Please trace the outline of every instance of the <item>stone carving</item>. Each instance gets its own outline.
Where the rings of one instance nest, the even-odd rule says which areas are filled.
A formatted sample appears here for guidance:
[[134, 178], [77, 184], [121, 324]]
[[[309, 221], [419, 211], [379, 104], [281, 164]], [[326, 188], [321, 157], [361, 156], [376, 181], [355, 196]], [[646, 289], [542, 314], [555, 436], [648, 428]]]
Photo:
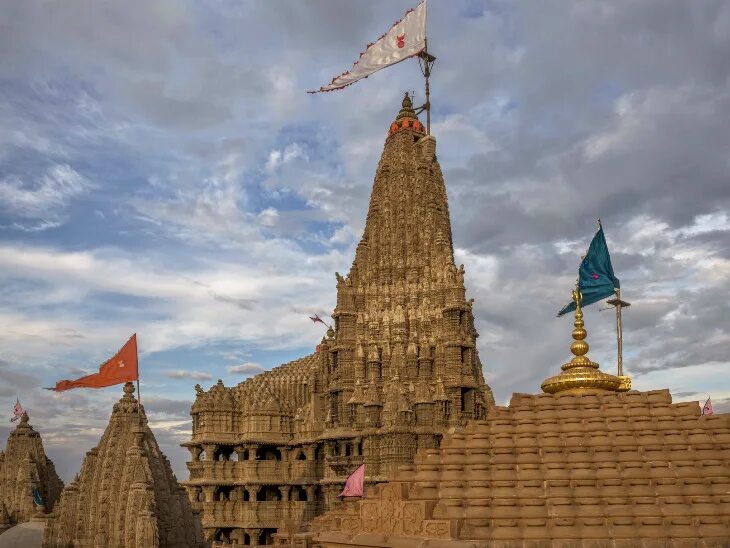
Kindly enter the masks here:
[[44, 532], [44, 548], [66, 548], [70, 546], [81, 548], [193, 548], [202, 547], [203, 543], [196, 526], [199, 517], [193, 510], [184, 490], [178, 484], [167, 459], [162, 453], [148, 424], [144, 409], [133, 395], [134, 385], [126, 383], [123, 397], [114, 406], [109, 423], [98, 445], [87, 453], [79, 474], [63, 492]]
[[375, 176], [364, 232], [348, 275], [336, 274], [337, 303], [332, 315], [336, 323], [321, 341], [318, 352], [251, 378], [229, 389], [218, 383], [205, 392], [196, 386], [192, 436], [184, 445], [190, 450], [189, 479], [184, 483], [194, 507], [201, 509], [206, 539], [220, 543], [239, 542], [263, 543], [289, 519], [304, 525], [317, 514], [337, 503], [337, 496], [347, 475], [362, 463], [366, 463], [366, 482], [372, 484], [394, 478], [399, 465], [411, 462], [418, 447], [436, 447], [443, 431], [472, 419], [483, 419], [493, 402], [491, 391], [485, 383], [477, 350], [471, 300], [465, 299], [464, 269], [455, 265], [445, 185], [435, 153], [436, 139], [425, 134], [407, 95], [395, 120], [391, 126]]
[[43, 501], [43, 510], [52, 511], [60, 495], [63, 485], [51, 460], [46, 457], [40, 435], [29, 423], [29, 414], [24, 413], [15, 429], [10, 434], [4, 451], [0, 453], [0, 532], [16, 524], [29, 521], [38, 511], [32, 494], [37, 488]]

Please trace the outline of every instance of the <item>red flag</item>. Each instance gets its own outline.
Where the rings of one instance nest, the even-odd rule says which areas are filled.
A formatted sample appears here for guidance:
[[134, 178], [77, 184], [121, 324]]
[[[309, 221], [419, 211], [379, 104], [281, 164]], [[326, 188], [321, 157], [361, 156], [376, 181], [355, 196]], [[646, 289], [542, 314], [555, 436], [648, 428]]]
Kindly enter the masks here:
[[364, 494], [364, 487], [365, 465], [361, 464], [347, 479], [345, 485], [342, 491], [338, 496], [341, 497], [362, 497]]
[[98, 388], [110, 386], [136, 380], [138, 379], [138, 362], [136, 334], [135, 333], [115, 355], [100, 366], [98, 373], [85, 376], [75, 380], [64, 380], [57, 382], [55, 388], [49, 388], [49, 390], [60, 391], [81, 387]]
[[702, 410], [702, 416], [711, 415], [713, 415], [713, 409], [710, 396], [708, 398], [705, 403]]

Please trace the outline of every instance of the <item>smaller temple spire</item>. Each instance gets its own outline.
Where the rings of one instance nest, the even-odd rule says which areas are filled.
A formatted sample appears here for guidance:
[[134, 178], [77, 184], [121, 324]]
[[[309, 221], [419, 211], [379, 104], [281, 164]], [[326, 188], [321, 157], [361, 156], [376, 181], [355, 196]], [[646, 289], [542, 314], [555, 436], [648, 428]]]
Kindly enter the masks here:
[[588, 358], [589, 344], [585, 341], [587, 333], [584, 327], [583, 315], [581, 307], [582, 295], [578, 287], [572, 291], [573, 300], [576, 304], [574, 328], [572, 335], [574, 340], [570, 348], [574, 356], [571, 361], [561, 366], [562, 371], [559, 375], [547, 378], [541, 385], [542, 390], [547, 393], [568, 392], [580, 392], [586, 390], [620, 391], [622, 380], [615, 376], [604, 373], [599, 370], [599, 365]]

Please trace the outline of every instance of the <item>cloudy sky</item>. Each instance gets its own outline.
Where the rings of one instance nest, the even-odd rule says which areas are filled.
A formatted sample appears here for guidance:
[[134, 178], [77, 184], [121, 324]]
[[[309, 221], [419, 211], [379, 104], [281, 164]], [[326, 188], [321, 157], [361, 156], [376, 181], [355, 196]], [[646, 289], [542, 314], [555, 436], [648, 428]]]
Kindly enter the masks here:
[[[207, 387], [219, 378], [231, 386], [250, 375], [311, 352], [323, 332], [305, 314], [331, 312], [335, 302], [335, 271], [347, 272], [363, 225], [372, 179], [387, 130], [405, 90], [416, 90], [416, 102], [424, 100], [418, 63], [410, 60], [337, 93], [306, 95], [349, 67], [363, 46], [386, 30], [414, 2], [405, 0], [51, 2], [0, 0], [0, 398], [8, 417], [17, 394], [25, 404], [63, 478], [69, 481], [102, 432], [120, 388], [54, 394], [40, 388], [93, 370], [135, 331], [140, 341], [143, 398], [156, 435], [182, 479], [186, 453], [176, 445], [190, 435], [189, 412], [195, 382]], [[438, 60], [433, 73], [433, 128], [449, 194], [457, 261], [465, 263], [468, 292], [475, 300], [481, 360], [499, 403], [506, 403], [513, 391], [532, 392], [569, 357], [571, 321], [554, 315], [567, 302], [579, 259], [602, 218], [624, 297], [633, 304], [625, 313], [625, 365], [639, 390], [670, 388], [676, 401], [703, 400], [711, 393], [717, 408], [730, 410], [730, 54], [730, 3], [719, 0], [567, 1], [530, 2], [430, 0], [429, 43]], [[609, 371], [616, 369], [614, 315], [595, 304], [585, 313], [593, 358]], [[0, 446], [10, 425], [0, 426]]]

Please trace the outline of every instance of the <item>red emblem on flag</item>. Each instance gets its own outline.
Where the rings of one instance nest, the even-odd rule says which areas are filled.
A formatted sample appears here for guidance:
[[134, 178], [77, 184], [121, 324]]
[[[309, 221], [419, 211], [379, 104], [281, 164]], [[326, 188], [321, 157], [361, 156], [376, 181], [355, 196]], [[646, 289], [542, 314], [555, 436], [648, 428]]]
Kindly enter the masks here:
[[593, 273], [591, 277], [594, 279], [594, 280], [599, 278], [599, 276], [595, 273]]
[[404, 48], [405, 44], [405, 32], [404, 34], [396, 36], [397, 46], [399, 48]]

